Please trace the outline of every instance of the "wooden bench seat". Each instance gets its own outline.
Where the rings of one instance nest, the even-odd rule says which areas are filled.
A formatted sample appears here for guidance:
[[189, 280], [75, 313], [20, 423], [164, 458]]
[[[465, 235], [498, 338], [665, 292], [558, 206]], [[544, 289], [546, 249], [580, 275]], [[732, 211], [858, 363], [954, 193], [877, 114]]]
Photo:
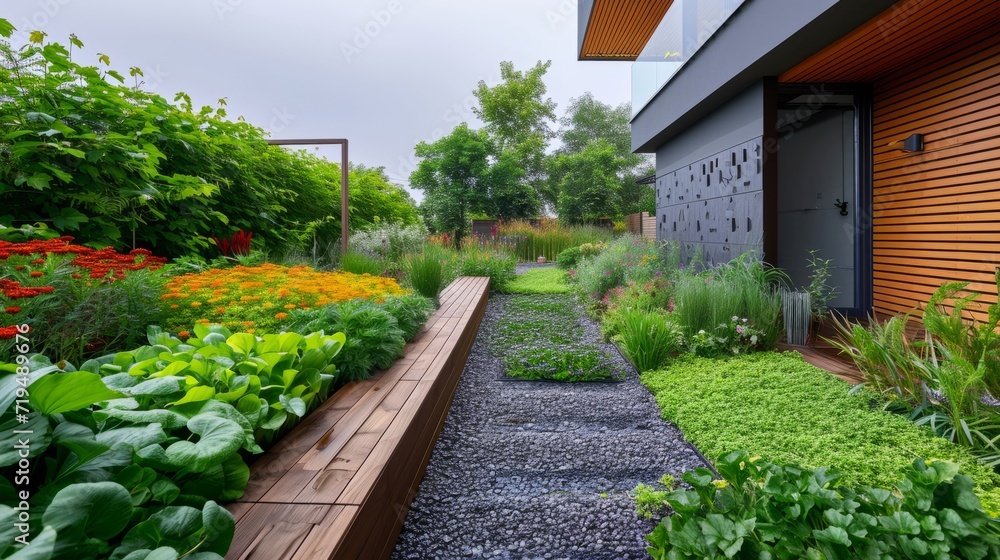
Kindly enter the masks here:
[[250, 478], [244, 497], [228, 506], [236, 519], [236, 533], [226, 560], [388, 558], [391, 552], [448, 411], [453, 394], [483, 316], [489, 292], [489, 278], [459, 277], [441, 293], [441, 306], [405, 349], [405, 354], [388, 369], [364, 381], [350, 383], [335, 394], [250, 466]]

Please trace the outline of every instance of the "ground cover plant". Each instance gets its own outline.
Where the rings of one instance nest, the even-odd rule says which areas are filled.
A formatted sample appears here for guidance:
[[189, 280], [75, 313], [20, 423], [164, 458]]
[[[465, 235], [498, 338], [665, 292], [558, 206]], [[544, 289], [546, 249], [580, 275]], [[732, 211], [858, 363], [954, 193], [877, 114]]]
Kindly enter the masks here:
[[395, 280], [379, 276], [361, 275], [345, 272], [320, 272], [305, 266], [288, 267], [268, 263], [253, 267], [238, 266], [226, 269], [210, 269], [200, 273], [186, 274], [172, 278], [167, 284], [162, 295], [167, 314], [165, 328], [175, 332], [187, 332], [195, 323], [214, 324], [263, 332], [276, 332], [291, 310], [320, 307], [330, 303], [358, 298], [380, 300], [388, 296], [406, 293]]
[[581, 312], [571, 295], [518, 295], [507, 301], [503, 317], [498, 323], [495, 335], [491, 341], [491, 354], [500, 357], [505, 375], [522, 379], [541, 379], [557, 381], [585, 381], [614, 380], [623, 376], [622, 366], [614, 361], [608, 350], [582, 340], [579, 333], [583, 329]]
[[505, 291], [509, 293], [526, 294], [562, 294], [571, 292], [571, 287], [567, 282], [567, 274], [562, 270], [552, 267], [528, 269], [525, 273], [519, 275], [507, 286]]
[[879, 397], [872, 393], [848, 393], [849, 385], [806, 363], [798, 354], [766, 352], [720, 359], [686, 356], [662, 369], [643, 373], [641, 379], [660, 405], [664, 417], [678, 425], [689, 440], [709, 457], [718, 457], [735, 449], [744, 449], [753, 455], [764, 456], [777, 463], [797, 464], [808, 468], [831, 467], [842, 471], [847, 484], [890, 488], [903, 474], [915, 458], [950, 460], [957, 463], [963, 473], [973, 479], [986, 510], [994, 514], [1000, 513], [1000, 476], [981, 463], [967, 450], [935, 436], [931, 430], [913, 424], [903, 417], [882, 411]]
[[[12, 363], [0, 364], [0, 421], [6, 450], [0, 454], [0, 518], [4, 525], [0, 556], [14, 558], [179, 558], [222, 560], [234, 535], [234, 518], [216, 502], [240, 498], [250, 477], [244, 458], [257, 453], [326, 398], [338, 373], [331, 361], [344, 344], [344, 334], [271, 334], [259, 338], [249, 333], [232, 333], [220, 327], [197, 326], [193, 336], [184, 341], [156, 329], [148, 330], [148, 345], [86, 361], [78, 369], [66, 361], [54, 365], [42, 355], [21, 355]], [[27, 458], [17, 453], [15, 428], [30, 432]], [[30, 500], [31, 513], [26, 519], [12, 506]]]
[[954, 558], [982, 559], [1000, 556], [1000, 527], [981, 508], [970, 479], [958, 473], [960, 468], [955, 462], [914, 460], [896, 483], [886, 489], [845, 484], [842, 474], [835, 469], [812, 469], [772, 463], [741, 450], [720, 457], [716, 464], [720, 477], [705, 467], [685, 473], [682, 479], [692, 488], [672, 491], [665, 500], [676, 513], [664, 518], [648, 538], [650, 555], [655, 559], [695, 558], [700, 559], [744, 558], [908, 558], [913, 559]]

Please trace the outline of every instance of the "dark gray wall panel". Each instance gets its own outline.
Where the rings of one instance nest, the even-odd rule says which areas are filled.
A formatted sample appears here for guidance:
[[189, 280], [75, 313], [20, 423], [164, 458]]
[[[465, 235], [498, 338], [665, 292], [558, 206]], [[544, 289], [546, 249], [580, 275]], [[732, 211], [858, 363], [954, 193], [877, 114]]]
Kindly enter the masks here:
[[763, 241], [763, 224], [762, 137], [757, 137], [660, 175], [657, 180], [657, 240], [680, 242], [685, 259], [699, 253], [707, 263], [725, 262], [745, 252], [761, 253]]

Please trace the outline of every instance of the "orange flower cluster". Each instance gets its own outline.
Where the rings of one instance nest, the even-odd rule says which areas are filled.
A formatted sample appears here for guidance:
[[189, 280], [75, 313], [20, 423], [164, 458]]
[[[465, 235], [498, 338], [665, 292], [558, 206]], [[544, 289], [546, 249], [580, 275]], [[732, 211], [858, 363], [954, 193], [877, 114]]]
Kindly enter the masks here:
[[341, 272], [319, 272], [304, 266], [288, 267], [271, 264], [250, 267], [242, 266], [225, 269], [213, 269], [198, 273], [175, 277], [167, 284], [162, 298], [169, 309], [168, 329], [175, 331], [187, 329], [194, 323], [217, 323], [228, 327], [249, 328], [259, 331], [275, 331], [288, 316], [287, 310], [313, 308], [331, 303], [360, 298], [380, 301], [386, 296], [407, 293], [394, 279], [382, 277]]

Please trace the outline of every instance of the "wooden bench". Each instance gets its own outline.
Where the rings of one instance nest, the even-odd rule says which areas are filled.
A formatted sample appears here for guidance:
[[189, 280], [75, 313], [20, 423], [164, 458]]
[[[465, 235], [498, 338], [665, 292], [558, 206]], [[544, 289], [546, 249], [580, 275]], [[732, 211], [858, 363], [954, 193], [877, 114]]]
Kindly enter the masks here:
[[371, 379], [347, 384], [251, 465], [249, 483], [244, 497], [228, 506], [236, 519], [236, 533], [226, 560], [332, 559], [389, 558], [412, 499], [421, 480], [485, 310], [489, 289], [489, 278], [460, 277], [442, 292], [440, 308], [406, 347], [404, 356], [385, 371], [376, 373]]

